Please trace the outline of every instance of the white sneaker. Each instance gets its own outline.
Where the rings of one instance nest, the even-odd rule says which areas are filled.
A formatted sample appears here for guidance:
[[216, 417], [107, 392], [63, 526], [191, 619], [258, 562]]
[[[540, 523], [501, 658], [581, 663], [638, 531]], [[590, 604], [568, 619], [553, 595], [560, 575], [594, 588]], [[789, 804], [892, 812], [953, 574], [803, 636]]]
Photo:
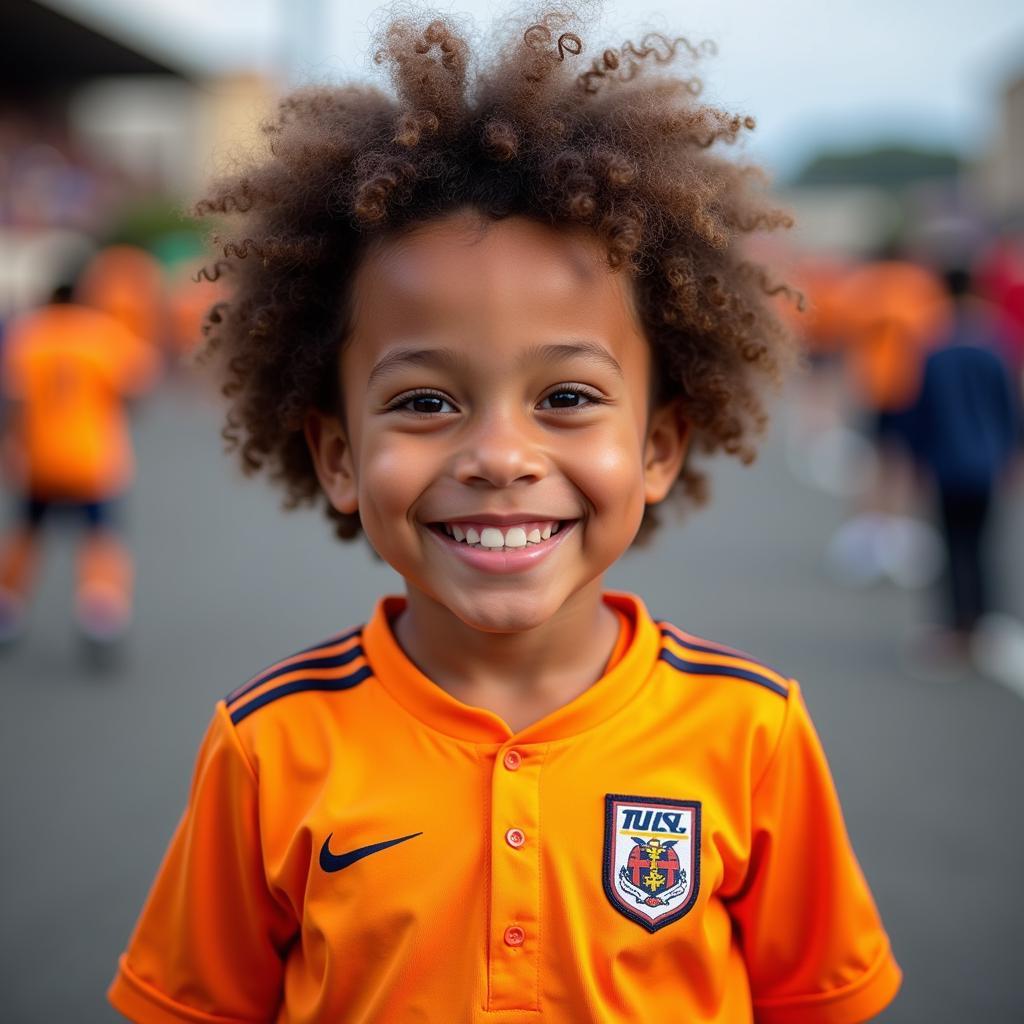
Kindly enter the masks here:
[[93, 587], [83, 594], [76, 602], [75, 615], [79, 629], [85, 638], [95, 644], [114, 644], [125, 636], [131, 623], [131, 610], [120, 594], [104, 588]]
[[903, 516], [888, 516], [881, 537], [880, 560], [886, 574], [895, 585], [905, 589], [920, 589], [931, 585], [939, 579], [945, 566], [945, 552], [941, 536], [937, 530], [926, 522]]
[[885, 578], [885, 567], [882, 560], [882, 549], [884, 542], [885, 518], [874, 514], [864, 514], [849, 520], [837, 529], [829, 541], [825, 553], [826, 569], [835, 581], [845, 586], [865, 589], [880, 582]]
[[1000, 683], [1024, 698], [1024, 624], [1007, 614], [991, 613], [981, 619], [971, 638], [971, 658], [977, 671], [990, 680]]

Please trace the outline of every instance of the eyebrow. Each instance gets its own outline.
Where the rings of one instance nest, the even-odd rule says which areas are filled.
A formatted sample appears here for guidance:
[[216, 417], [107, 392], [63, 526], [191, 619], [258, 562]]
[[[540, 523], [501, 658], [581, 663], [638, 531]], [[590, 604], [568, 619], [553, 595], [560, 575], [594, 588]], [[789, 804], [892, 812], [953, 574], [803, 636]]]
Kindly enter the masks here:
[[378, 380], [388, 375], [404, 365], [454, 367], [464, 362], [464, 356], [452, 349], [438, 347], [422, 349], [406, 348], [394, 349], [384, 355], [375, 365], [368, 376], [367, 385], [368, 390]]
[[[554, 362], [575, 358], [585, 359], [601, 365], [615, 373], [620, 378], [624, 377], [621, 366], [608, 350], [596, 342], [580, 341], [534, 345], [524, 351], [520, 357], [520, 363], [541, 362]], [[367, 389], [379, 380], [404, 365], [453, 367], [465, 363], [465, 355], [449, 348], [397, 348], [385, 354], [372, 369], [367, 380]]]
[[603, 365], [621, 378], [625, 377], [620, 364], [605, 347], [595, 342], [581, 341], [568, 343], [558, 343], [533, 346], [522, 355], [522, 361], [555, 362], [572, 358], [580, 358]]

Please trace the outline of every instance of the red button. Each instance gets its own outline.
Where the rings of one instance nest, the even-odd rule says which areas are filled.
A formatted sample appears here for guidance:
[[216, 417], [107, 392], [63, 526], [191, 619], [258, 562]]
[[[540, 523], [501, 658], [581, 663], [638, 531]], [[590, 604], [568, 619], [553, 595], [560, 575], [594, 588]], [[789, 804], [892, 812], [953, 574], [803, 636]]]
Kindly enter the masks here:
[[506, 944], [512, 947], [517, 947], [522, 945], [525, 940], [525, 934], [522, 928], [515, 926], [511, 926], [505, 929], [504, 936], [504, 940]]
[[503, 762], [506, 769], [510, 771], [517, 771], [522, 762], [522, 756], [517, 750], [508, 750], [504, 756]]
[[519, 848], [523, 846], [526, 840], [524, 833], [521, 830], [513, 828], [508, 830], [505, 835], [506, 842], [513, 848]]

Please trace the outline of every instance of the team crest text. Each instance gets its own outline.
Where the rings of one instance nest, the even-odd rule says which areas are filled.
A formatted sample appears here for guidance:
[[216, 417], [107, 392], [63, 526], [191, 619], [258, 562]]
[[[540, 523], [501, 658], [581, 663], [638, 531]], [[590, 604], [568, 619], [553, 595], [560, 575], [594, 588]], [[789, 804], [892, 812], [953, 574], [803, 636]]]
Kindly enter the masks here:
[[619, 795], [606, 795], [605, 841], [603, 873], [604, 889], [613, 906], [623, 914], [653, 932], [685, 915], [692, 908], [698, 892], [700, 851], [700, 802]]

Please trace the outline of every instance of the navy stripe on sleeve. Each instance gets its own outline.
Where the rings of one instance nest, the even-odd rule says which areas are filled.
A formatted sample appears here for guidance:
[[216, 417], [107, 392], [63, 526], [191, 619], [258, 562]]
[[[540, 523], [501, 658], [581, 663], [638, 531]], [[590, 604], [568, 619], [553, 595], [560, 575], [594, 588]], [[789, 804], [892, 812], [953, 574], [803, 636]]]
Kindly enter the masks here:
[[723, 645], [716, 645], [695, 643], [680, 636], [676, 630], [670, 626], [660, 628], [661, 635], [672, 639], [676, 644], [689, 650], [721, 656], [735, 657], [752, 662], [761, 664], [767, 669], [780, 676], [784, 674], [778, 672], [771, 666], [767, 665], [743, 651], [727, 647]]
[[243, 706], [235, 709], [230, 716], [233, 723], [237, 724], [252, 713], [268, 704], [295, 693], [315, 691], [329, 692], [346, 690], [355, 687], [373, 674], [370, 666], [362, 666], [354, 672], [342, 677], [326, 679], [300, 679], [281, 685], [262, 694]]
[[746, 680], [768, 689], [784, 697], [788, 697], [790, 689], [776, 681], [753, 671], [729, 665], [715, 664], [688, 661], [663, 648], [659, 657], [677, 670], [688, 674], [724, 676]]
[[[363, 654], [363, 648], [358, 644], [345, 651], [334, 655], [308, 659], [279, 666], [263, 673], [234, 691], [225, 700], [230, 707], [254, 689], [280, 676], [298, 671], [306, 671], [312, 669], [325, 669], [342, 667]], [[335, 641], [339, 643], [350, 638], [354, 633]], [[314, 651], [322, 648], [310, 648]]]

